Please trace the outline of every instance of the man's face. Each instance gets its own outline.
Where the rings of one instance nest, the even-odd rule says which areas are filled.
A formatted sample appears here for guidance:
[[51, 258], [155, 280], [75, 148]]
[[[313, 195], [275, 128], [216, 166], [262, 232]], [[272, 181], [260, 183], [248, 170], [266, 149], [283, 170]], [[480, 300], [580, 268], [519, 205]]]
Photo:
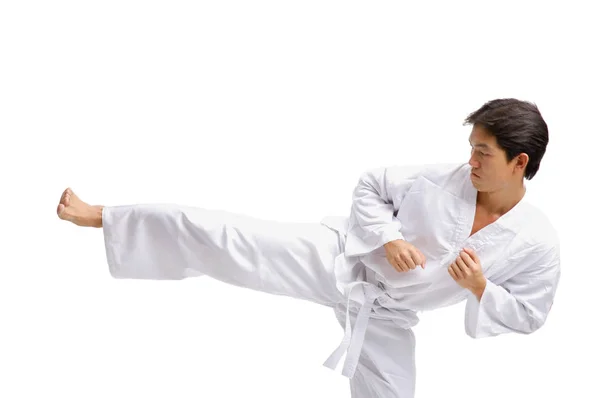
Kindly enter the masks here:
[[498, 146], [496, 138], [479, 125], [474, 125], [471, 133], [469, 137], [469, 142], [472, 148], [471, 155], [469, 163], [472, 168], [471, 180], [475, 188], [481, 192], [491, 192], [499, 190], [507, 186], [513, 177], [514, 165], [516, 158], [511, 162], [507, 162], [505, 151]]

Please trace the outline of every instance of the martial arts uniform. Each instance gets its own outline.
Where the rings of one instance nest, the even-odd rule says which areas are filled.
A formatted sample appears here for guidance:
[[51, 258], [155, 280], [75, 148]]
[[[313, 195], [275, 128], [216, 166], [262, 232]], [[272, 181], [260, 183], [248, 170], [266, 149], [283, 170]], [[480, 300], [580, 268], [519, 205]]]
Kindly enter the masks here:
[[[417, 312], [452, 305], [465, 300], [465, 331], [471, 337], [478, 338], [510, 332], [531, 333], [543, 325], [552, 305], [560, 276], [558, 236], [547, 218], [524, 198], [512, 209], [496, 221], [469, 237], [475, 215], [477, 192], [470, 179], [470, 166], [464, 164], [413, 167], [390, 166], [371, 169], [362, 174], [354, 191], [350, 215], [325, 217], [320, 223], [297, 223], [268, 221], [225, 211], [166, 204], [148, 204], [104, 207], [102, 218], [107, 259], [111, 274], [116, 278], [155, 279], [180, 279], [192, 276], [206, 275], [231, 284], [260, 291], [303, 299], [331, 307], [345, 332], [343, 341], [324, 363], [333, 370], [346, 354], [342, 373], [349, 378], [352, 398], [381, 397], [413, 397], [415, 389], [415, 338], [412, 329], [418, 322]], [[480, 259], [487, 284], [481, 301], [453, 280], [447, 269], [465, 246], [473, 249]], [[383, 244], [396, 239], [403, 239], [415, 245], [426, 257], [426, 267], [398, 273], [387, 260]]]

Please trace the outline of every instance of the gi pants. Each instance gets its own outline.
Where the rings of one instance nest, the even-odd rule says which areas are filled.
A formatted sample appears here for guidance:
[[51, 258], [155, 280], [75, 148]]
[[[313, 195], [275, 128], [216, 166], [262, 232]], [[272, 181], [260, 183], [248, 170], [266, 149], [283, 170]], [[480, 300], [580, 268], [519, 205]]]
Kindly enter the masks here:
[[331, 307], [345, 331], [344, 340], [324, 364], [334, 370], [342, 355], [346, 354], [343, 374], [350, 378], [351, 398], [372, 398], [376, 397], [413, 398], [415, 386], [415, 338], [409, 323], [401, 327], [391, 319], [386, 319], [386, 312], [381, 303], [386, 300], [385, 292], [368, 280], [365, 270], [358, 269], [355, 281], [340, 281], [338, 268], [347, 260], [343, 254], [345, 241], [344, 236], [320, 223], [301, 223], [270, 221], [224, 211], [169, 204], [139, 204], [104, 207], [102, 216], [104, 240], [109, 271], [114, 278], [169, 280], [205, 275], [226, 283], [267, 293], [288, 296]]

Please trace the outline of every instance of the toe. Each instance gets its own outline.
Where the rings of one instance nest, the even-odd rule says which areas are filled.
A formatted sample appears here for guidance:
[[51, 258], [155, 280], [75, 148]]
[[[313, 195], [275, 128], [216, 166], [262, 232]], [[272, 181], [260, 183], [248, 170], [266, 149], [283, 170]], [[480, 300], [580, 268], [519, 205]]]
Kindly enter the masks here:
[[61, 218], [63, 218], [65, 207], [62, 203], [58, 205], [57, 210], [57, 215]]
[[60, 202], [63, 203], [67, 195], [71, 194], [73, 192], [69, 189], [71, 188], [68, 188], [64, 190], [61, 196]]

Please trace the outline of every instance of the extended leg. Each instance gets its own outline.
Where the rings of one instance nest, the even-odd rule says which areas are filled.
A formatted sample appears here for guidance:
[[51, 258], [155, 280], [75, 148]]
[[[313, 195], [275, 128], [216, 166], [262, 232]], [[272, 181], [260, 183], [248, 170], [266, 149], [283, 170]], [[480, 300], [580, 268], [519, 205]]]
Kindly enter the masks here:
[[141, 204], [121, 206], [89, 206], [75, 196], [73, 192], [66, 190], [57, 211], [60, 217], [80, 225], [103, 227], [107, 259], [111, 274], [117, 278], [152, 279], [181, 279], [192, 276], [206, 275], [227, 283], [260, 291], [304, 299], [331, 306], [343, 300], [342, 294], [336, 289], [334, 259], [343, 250], [337, 233], [318, 223], [298, 223], [270, 221], [224, 211], [169, 204]]

